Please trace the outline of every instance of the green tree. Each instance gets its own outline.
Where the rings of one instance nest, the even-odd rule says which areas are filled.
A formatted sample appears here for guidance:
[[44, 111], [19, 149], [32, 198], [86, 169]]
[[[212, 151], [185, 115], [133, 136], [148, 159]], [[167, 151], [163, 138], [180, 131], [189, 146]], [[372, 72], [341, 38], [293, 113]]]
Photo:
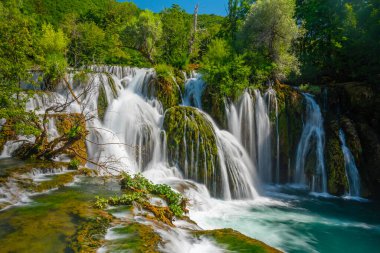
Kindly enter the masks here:
[[85, 65], [93, 64], [97, 64], [104, 63], [105, 58], [107, 54], [108, 47], [106, 39], [106, 33], [98, 26], [93, 22], [87, 22], [81, 23], [78, 16], [74, 14], [71, 14], [66, 16], [65, 20], [62, 25], [63, 28], [66, 34], [68, 34], [70, 41], [68, 56], [70, 65], [77, 67]]
[[210, 44], [207, 53], [203, 56], [203, 60], [201, 66], [201, 72], [205, 81], [212, 89], [212, 93], [216, 93], [220, 96], [225, 96], [233, 98], [237, 97], [243, 90], [249, 86], [249, 78], [251, 70], [245, 63], [243, 56], [237, 55], [233, 52], [233, 49], [227, 41], [222, 39], [215, 39]]
[[138, 18], [135, 18], [130, 21], [124, 33], [124, 43], [129, 47], [137, 50], [143, 54], [151, 63], [154, 63], [155, 59], [159, 52], [158, 43], [162, 36], [162, 24], [159, 16], [156, 15], [152, 12], [148, 10], [141, 12]]
[[66, 72], [67, 65], [67, 61], [65, 55], [69, 41], [65, 34], [63, 33], [62, 29], [55, 30], [51, 24], [43, 24], [41, 37], [39, 41], [40, 46], [44, 54], [43, 67], [45, 86], [49, 89], [54, 88], [57, 82], [63, 77]]
[[191, 24], [192, 16], [188, 14], [178, 5], [174, 5], [170, 8], [166, 8], [161, 14], [161, 18], [163, 26], [163, 32], [161, 48], [162, 53], [161, 56], [164, 62], [179, 68], [183, 68], [187, 64], [189, 60], [189, 44], [191, 33]]
[[295, 0], [274, 0], [270, 1], [262, 0], [258, 0], [252, 7], [251, 11], [247, 19], [241, 32], [241, 37], [244, 38], [245, 44], [248, 50], [263, 52], [262, 53], [273, 66], [271, 73], [271, 78], [275, 80], [283, 80], [293, 71], [298, 71], [298, 61], [295, 55], [292, 51], [292, 42], [299, 36], [300, 32], [299, 26], [297, 26], [295, 18]]
[[30, 70], [33, 68], [36, 57], [35, 47], [36, 41], [34, 30], [35, 28], [33, 21], [29, 18], [21, 14], [17, 1], [10, 1], [0, 2], [0, 118], [4, 118], [8, 121], [12, 121], [14, 130], [18, 134], [31, 134], [37, 131], [29, 122], [36, 116], [30, 112], [25, 112], [25, 103], [28, 97], [26, 93], [22, 93], [21, 85], [26, 82], [30, 82], [31, 78]]

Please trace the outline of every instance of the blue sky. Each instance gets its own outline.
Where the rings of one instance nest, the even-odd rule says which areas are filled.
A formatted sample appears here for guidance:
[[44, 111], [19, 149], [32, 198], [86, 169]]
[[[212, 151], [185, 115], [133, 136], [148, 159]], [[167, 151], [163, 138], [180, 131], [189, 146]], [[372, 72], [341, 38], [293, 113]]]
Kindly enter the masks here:
[[[227, 4], [228, 0], [126, 0], [135, 3], [139, 8], [144, 9], [149, 9], [155, 12], [159, 12], [166, 7], [170, 7], [173, 4], [179, 4], [183, 8], [189, 13], [193, 13], [195, 4], [199, 2], [199, 14], [215, 14], [225, 16], [226, 12]], [[126, 1], [124, 0], [118, 0], [121, 1]]]

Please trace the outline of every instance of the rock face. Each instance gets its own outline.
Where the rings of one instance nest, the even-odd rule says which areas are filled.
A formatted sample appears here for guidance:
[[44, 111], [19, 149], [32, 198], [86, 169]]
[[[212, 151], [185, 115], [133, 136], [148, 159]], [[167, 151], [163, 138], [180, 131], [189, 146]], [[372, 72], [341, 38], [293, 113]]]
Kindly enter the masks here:
[[329, 122], [326, 127], [326, 153], [326, 165], [328, 169], [328, 190], [330, 194], [336, 195], [340, 196], [348, 192], [349, 188], [345, 170], [345, 162], [341, 147], [341, 144], [339, 138], [339, 126], [338, 122], [334, 120]]
[[165, 112], [164, 128], [166, 132], [168, 159], [172, 166], [177, 166], [182, 172], [185, 177], [205, 184], [211, 193], [221, 193], [221, 176], [218, 167], [219, 163], [218, 158], [218, 149], [216, 145], [217, 141], [211, 122], [208, 121], [201, 112], [194, 108], [188, 107], [173, 107]]
[[326, 86], [324, 94], [322, 98], [326, 103], [325, 117], [326, 121], [327, 140], [326, 144], [327, 152], [327, 161], [329, 173], [329, 189], [331, 193], [340, 195], [347, 191], [347, 181], [342, 173], [341, 160], [342, 156], [338, 149], [338, 144], [336, 134], [337, 129], [342, 129], [346, 135], [347, 144], [353, 155], [360, 174], [362, 189], [361, 196], [369, 198], [380, 198], [380, 96], [379, 88], [373, 85], [362, 83], [345, 83]]
[[276, 85], [274, 88], [276, 91], [278, 102], [278, 118], [280, 142], [280, 183], [284, 183], [291, 182], [294, 176], [293, 173], [295, 165], [296, 154], [297, 152], [297, 147], [302, 131], [303, 124], [302, 119], [303, 118], [304, 106], [302, 94], [298, 91], [286, 85]]

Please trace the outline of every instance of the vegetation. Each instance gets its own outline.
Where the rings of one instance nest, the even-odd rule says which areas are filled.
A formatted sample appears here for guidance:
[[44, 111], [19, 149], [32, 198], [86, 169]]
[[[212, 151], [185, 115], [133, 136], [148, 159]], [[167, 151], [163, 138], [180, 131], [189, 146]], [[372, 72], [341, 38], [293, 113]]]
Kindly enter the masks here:
[[225, 246], [228, 251], [235, 252], [241, 252], [264, 253], [275, 253], [280, 251], [273, 248], [261, 242], [246, 236], [238, 232], [231, 229], [221, 229], [217, 230], [213, 230], [195, 231], [194, 234], [198, 237], [205, 236], [213, 239], [221, 245]]
[[[146, 210], [152, 213], [156, 219], [172, 226], [173, 217], [182, 217], [187, 212], [186, 205], [186, 199], [182, 197], [182, 195], [172, 190], [168, 185], [160, 184], [154, 184], [145, 178], [141, 174], [137, 174], [133, 177], [126, 173], [124, 173], [121, 182], [121, 187], [124, 192], [125, 193], [120, 196], [111, 197], [107, 199], [98, 197], [95, 203], [95, 206], [101, 209], [106, 208], [108, 204], [112, 206], [125, 205], [130, 206], [136, 203], [142, 206]], [[149, 202], [151, 197], [158, 197], [165, 201], [167, 205], [155, 205]]]

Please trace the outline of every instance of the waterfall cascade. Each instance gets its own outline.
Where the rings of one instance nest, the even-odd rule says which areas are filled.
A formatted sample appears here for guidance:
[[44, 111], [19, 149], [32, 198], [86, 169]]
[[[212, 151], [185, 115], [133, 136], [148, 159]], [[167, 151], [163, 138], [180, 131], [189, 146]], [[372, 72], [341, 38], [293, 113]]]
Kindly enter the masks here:
[[[295, 173], [294, 178], [295, 183], [300, 184], [306, 184], [308, 175], [311, 182], [311, 188], [313, 192], [320, 192], [327, 193], [327, 178], [324, 160], [324, 142], [325, 134], [323, 124], [323, 119], [320, 108], [314, 98], [309, 94], [304, 94], [306, 105], [306, 116], [302, 133], [297, 149]], [[311, 168], [315, 171], [307, 171], [306, 166], [307, 160], [312, 161], [311, 156], [315, 154], [315, 165]]]
[[[228, 124], [229, 131], [236, 137], [247, 151], [254, 166], [257, 167], [260, 178], [263, 182], [270, 183], [278, 183], [279, 179], [279, 144], [278, 121], [278, 115], [277, 100], [275, 92], [273, 89], [269, 89], [262, 97], [260, 90], [254, 90], [254, 97], [247, 91], [243, 94], [237, 104], [232, 104], [227, 108]], [[273, 127], [270, 118], [270, 113], [274, 110], [276, 118], [275, 124], [276, 132], [276, 140], [275, 142], [276, 148], [274, 152], [272, 140], [273, 132]], [[275, 176], [273, 173], [273, 160], [275, 160], [276, 165], [275, 172]], [[276, 153], [276, 158], [271, 156]]]
[[344, 156], [346, 173], [349, 185], [349, 195], [352, 197], [360, 197], [360, 177], [355, 163], [355, 159], [349, 148], [347, 147], [346, 142], [345, 135], [342, 129], [340, 129], [339, 132], [339, 136], [341, 143], [342, 151]]
[[[89, 162], [86, 166], [99, 169], [103, 173], [118, 173], [123, 170], [132, 173], [142, 172], [155, 178], [166, 177], [191, 179], [206, 185], [212, 195], [228, 199], [246, 199], [258, 196], [256, 188], [255, 168], [244, 148], [235, 137], [226, 131], [220, 130], [211, 118], [201, 110], [201, 97], [204, 87], [204, 83], [198, 74], [186, 81], [182, 107], [178, 106], [180, 111], [189, 108], [195, 111], [199, 120], [208, 125], [214, 138], [215, 152], [215, 162], [207, 163], [208, 151], [201, 148], [202, 138], [201, 133], [203, 129], [198, 129], [198, 138], [190, 139], [185, 138], [187, 129], [180, 129], [183, 133], [183, 143], [177, 148], [179, 153], [186, 154], [185, 161], [186, 167], [168, 160], [167, 143], [168, 137], [163, 125], [165, 120], [165, 116], [162, 105], [151, 93], [151, 81], [155, 74], [154, 69], [140, 69], [120, 67], [94, 66], [86, 81], [79, 82], [74, 79], [74, 75], [67, 76], [73, 90], [69, 91], [63, 83], [55, 92], [37, 95], [28, 102], [27, 109], [41, 113], [52, 104], [64, 103], [71, 99], [71, 103], [64, 113], [82, 113], [90, 118], [86, 122], [89, 133], [87, 137], [87, 150]], [[224, 193], [216, 194], [216, 181], [200, 175], [210, 173], [211, 170], [216, 176], [219, 172], [220, 190]], [[99, 99], [103, 96], [105, 114], [103, 120], [97, 115], [100, 108]], [[54, 121], [50, 120], [49, 129], [52, 136], [57, 135]], [[198, 127], [194, 118], [187, 117], [188, 126]], [[105, 166], [109, 169], [104, 171]]]
[[[258, 196], [259, 181], [266, 183], [280, 183], [280, 156], [279, 115], [276, 91], [270, 87], [264, 94], [258, 90], [246, 91], [236, 103], [232, 103], [227, 107], [228, 131], [221, 130], [209, 115], [202, 111], [201, 97], [206, 85], [200, 75], [194, 73], [186, 80], [181, 105], [174, 107], [184, 117], [175, 120], [174, 126], [179, 125], [177, 121], [185, 122], [180, 130], [181, 140], [175, 140], [175, 145], [168, 146], [168, 142], [173, 140], [166, 128], [167, 113], [171, 108], [165, 112], [161, 103], [152, 93], [155, 74], [154, 69], [141, 69], [125, 67], [103, 66], [93, 66], [87, 81], [76, 81], [72, 73], [68, 78], [73, 90], [68, 92], [66, 85], [62, 84], [55, 92], [37, 95], [28, 103], [27, 109], [42, 113], [50, 104], [63, 103], [69, 99], [73, 92], [79, 101], [75, 101], [66, 109], [66, 113], [82, 113], [93, 117], [86, 122], [89, 133], [87, 137], [87, 149], [89, 160], [95, 161], [86, 165], [93, 168], [103, 164], [111, 168], [109, 172], [127, 171], [133, 173], [142, 172], [150, 175], [190, 179], [205, 184], [212, 195], [229, 199], [253, 198]], [[326, 175], [323, 157], [324, 136], [323, 119], [318, 105], [311, 95], [305, 94], [306, 108], [306, 118], [302, 134], [298, 146], [294, 177], [296, 183], [306, 184], [310, 179], [312, 190], [326, 192]], [[311, 172], [306, 169], [307, 160], [312, 153], [316, 153], [315, 166]], [[203, 135], [199, 122], [211, 129], [212, 139]], [[49, 127], [52, 137], [57, 135], [54, 120], [50, 120]], [[12, 143], [6, 143], [2, 156], [15, 149]], [[99, 116], [100, 105], [104, 107], [103, 120]], [[206, 148], [205, 143], [212, 140], [215, 150], [210, 146]], [[84, 92], [88, 86], [92, 86], [91, 90]], [[102, 98], [104, 105], [98, 103]], [[184, 108], [190, 108], [190, 114]]]
[[202, 109], [202, 103], [201, 98], [204, 90], [206, 86], [200, 74], [196, 74], [192, 73], [190, 78], [186, 80], [185, 87], [185, 92], [183, 98], [182, 105], [187, 106], [193, 106], [197, 108]]

